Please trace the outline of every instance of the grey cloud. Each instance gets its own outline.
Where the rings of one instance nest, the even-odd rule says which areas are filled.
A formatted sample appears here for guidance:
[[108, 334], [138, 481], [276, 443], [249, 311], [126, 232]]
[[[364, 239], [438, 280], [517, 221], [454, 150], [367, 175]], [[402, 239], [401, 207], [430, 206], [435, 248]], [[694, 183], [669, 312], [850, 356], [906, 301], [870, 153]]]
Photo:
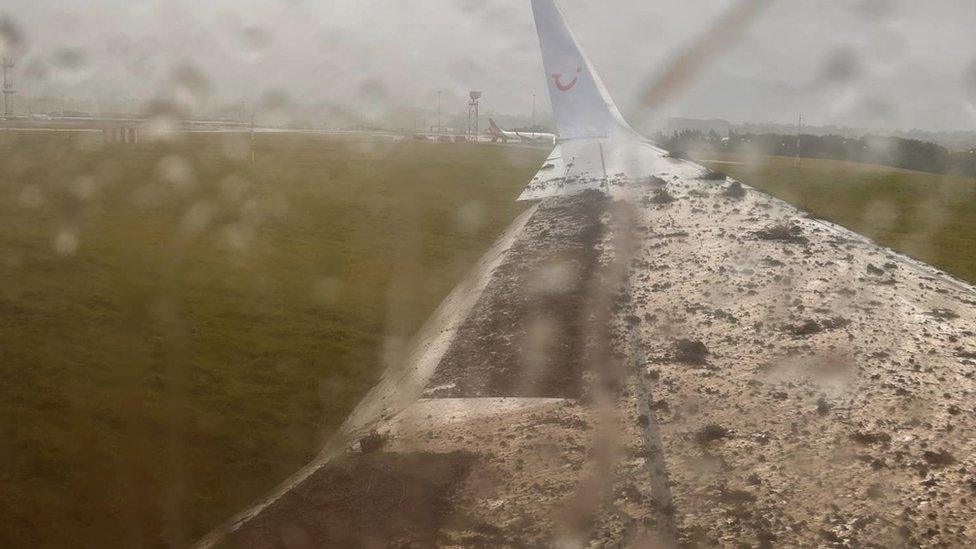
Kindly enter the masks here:
[[26, 46], [24, 35], [20, 28], [11, 16], [0, 13], [0, 54], [7, 55], [13, 55], [18, 53], [23, 50]]
[[[147, 103], [184, 85], [172, 77], [181, 67], [190, 66], [207, 77], [208, 86], [200, 105], [259, 103], [263, 95], [283, 90], [292, 104], [360, 105], [379, 102], [390, 110], [414, 107], [431, 108], [438, 89], [450, 92], [452, 110], [463, 110], [467, 89], [484, 89], [484, 111], [528, 113], [535, 93], [543, 111], [546, 91], [528, 0], [207, 0], [64, 0], [54, 3], [31, 0], [7, 0], [0, 10], [0, 46], [24, 48], [19, 76], [23, 93], [38, 96], [77, 95], [96, 102], [134, 96]], [[972, 60], [976, 7], [961, 0], [896, 1], [890, 0], [778, 0], [752, 21], [744, 39], [715, 51], [696, 78], [663, 108], [672, 115], [749, 121], [758, 116], [770, 121], [790, 121], [801, 109], [813, 124], [861, 125], [884, 118], [882, 111], [899, 113], [895, 123], [931, 129], [957, 129], [969, 120], [973, 86], [960, 86]], [[627, 116], [637, 119], [642, 114], [639, 100], [649, 79], [693, 43], [734, 0], [562, 0], [564, 11]], [[836, 109], [838, 96], [883, 98], [862, 108]], [[62, 66], [56, 52], [77, 51], [85, 71]], [[70, 82], [54, 76], [71, 70]], [[905, 67], [927, 67], [924, 75]]]

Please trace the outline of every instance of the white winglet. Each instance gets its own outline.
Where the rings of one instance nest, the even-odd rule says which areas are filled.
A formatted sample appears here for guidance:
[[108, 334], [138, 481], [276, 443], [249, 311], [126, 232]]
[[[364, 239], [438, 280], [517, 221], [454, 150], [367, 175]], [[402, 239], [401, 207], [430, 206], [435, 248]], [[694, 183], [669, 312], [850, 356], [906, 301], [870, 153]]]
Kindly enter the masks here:
[[531, 0], [537, 31], [539, 36], [544, 66], [558, 133], [560, 140], [584, 138], [610, 137], [617, 132], [634, 133], [630, 126], [625, 122], [596, 71], [580, 47], [555, 0]]
[[557, 145], [545, 163], [520, 196], [518, 200], [535, 200], [575, 194], [590, 190], [598, 190], [610, 194], [630, 183], [642, 181], [675, 168], [676, 162], [665, 157], [667, 152], [654, 146], [636, 133], [622, 117], [603, 83], [571, 32], [556, 0], [531, 0], [558, 134]]

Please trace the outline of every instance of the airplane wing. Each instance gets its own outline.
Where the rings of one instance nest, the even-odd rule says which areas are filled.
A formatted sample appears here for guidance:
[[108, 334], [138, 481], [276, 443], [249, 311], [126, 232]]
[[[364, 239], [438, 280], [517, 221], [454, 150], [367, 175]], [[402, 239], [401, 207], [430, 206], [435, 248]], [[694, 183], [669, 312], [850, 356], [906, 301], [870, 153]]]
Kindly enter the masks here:
[[392, 366], [314, 461], [270, 496], [203, 540], [199, 546], [284, 547], [740, 547], [972, 546], [976, 513], [976, 288], [746, 186], [701, 179], [702, 168], [675, 158], [641, 138], [623, 120], [568, 28], [555, 0], [532, 0], [560, 142], [521, 198], [534, 200], [420, 331], [400, 363]]

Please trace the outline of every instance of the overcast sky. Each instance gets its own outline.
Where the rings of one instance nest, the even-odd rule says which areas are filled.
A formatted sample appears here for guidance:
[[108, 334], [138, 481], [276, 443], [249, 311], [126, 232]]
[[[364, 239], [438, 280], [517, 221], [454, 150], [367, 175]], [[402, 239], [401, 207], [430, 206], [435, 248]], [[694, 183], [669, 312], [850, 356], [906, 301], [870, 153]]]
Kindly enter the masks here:
[[[99, 98], [137, 97], [138, 102], [164, 96], [203, 106], [263, 99], [288, 104], [320, 102], [428, 106], [436, 104], [436, 89], [446, 89], [445, 102], [463, 109], [460, 99], [469, 88], [485, 90], [484, 109], [510, 113], [531, 112], [533, 92], [539, 96], [540, 109], [548, 109], [544, 79], [528, 0], [5, 0], [1, 6], [4, 47], [11, 48], [17, 28], [23, 37], [17, 77], [24, 94]], [[800, 110], [812, 125], [833, 124], [897, 129], [976, 130], [976, 0], [774, 0], [738, 42], [728, 44], [679, 98], [657, 108], [658, 115], [724, 118], [734, 122], [793, 121]], [[567, 17], [626, 116], [638, 115], [640, 94], [670, 59], [694, 42], [733, 2], [729, 0], [562, 0]]]

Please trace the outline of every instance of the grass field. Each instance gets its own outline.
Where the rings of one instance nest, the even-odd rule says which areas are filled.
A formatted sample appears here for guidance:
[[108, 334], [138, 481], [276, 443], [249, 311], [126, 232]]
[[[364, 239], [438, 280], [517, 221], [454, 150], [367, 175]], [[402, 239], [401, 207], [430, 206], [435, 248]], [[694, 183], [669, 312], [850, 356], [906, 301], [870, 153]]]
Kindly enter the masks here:
[[385, 142], [378, 138], [258, 135], [256, 164], [250, 163], [246, 136], [197, 135], [178, 142], [105, 147], [86, 134], [0, 134], [0, 547], [43, 546], [95, 547], [185, 545], [264, 494], [306, 462], [373, 383], [387, 360], [399, 359], [401, 346], [523, 207], [514, 198], [547, 155], [544, 150], [513, 147]]
[[941, 268], [971, 282], [976, 281], [976, 179], [932, 174], [879, 166], [829, 160], [803, 159], [798, 167], [792, 157], [751, 157], [715, 154], [707, 156], [707, 160], [720, 160], [707, 165], [819, 216], [854, 230], [898, 251]]

